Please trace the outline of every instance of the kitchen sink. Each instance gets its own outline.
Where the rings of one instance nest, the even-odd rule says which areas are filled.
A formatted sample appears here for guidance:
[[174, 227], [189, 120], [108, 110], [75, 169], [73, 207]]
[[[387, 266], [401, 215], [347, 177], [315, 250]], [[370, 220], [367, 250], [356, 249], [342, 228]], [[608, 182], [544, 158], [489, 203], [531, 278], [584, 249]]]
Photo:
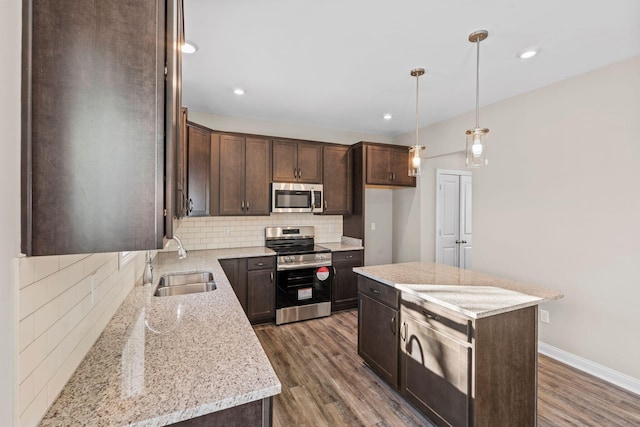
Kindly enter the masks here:
[[198, 271], [194, 272], [166, 274], [160, 277], [154, 296], [160, 296], [158, 297], [207, 292], [217, 289], [212, 273], [208, 271]]

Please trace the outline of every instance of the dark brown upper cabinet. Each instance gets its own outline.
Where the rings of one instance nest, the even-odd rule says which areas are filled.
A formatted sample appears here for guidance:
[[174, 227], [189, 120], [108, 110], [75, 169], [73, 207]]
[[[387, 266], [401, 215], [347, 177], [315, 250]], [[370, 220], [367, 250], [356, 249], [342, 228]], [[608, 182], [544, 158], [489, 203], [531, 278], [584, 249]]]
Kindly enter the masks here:
[[[46, 255], [141, 250], [161, 248], [165, 231], [165, 208], [170, 228], [173, 206], [172, 199], [165, 205], [166, 194], [173, 194], [175, 141], [172, 122], [177, 116], [175, 107], [179, 105], [180, 87], [174, 87], [179, 78], [175, 71], [181, 57], [176, 43], [167, 44], [174, 39], [181, 0], [172, 0], [168, 7], [165, 1], [125, 2], [110, 0], [95, 2], [25, 0], [23, 7], [22, 110], [22, 244], [22, 252], [28, 255]], [[165, 84], [165, 66], [170, 79]]]
[[323, 155], [324, 171], [323, 175], [324, 197], [324, 214], [342, 215], [351, 213], [352, 197], [352, 179], [351, 152], [348, 146], [340, 145], [324, 144]]
[[273, 158], [272, 181], [277, 182], [322, 183], [322, 144], [313, 142], [281, 140], [273, 140]]
[[411, 186], [415, 187], [415, 178], [408, 175], [408, 171], [409, 153], [407, 147], [398, 147], [386, 145], [366, 145], [366, 185], [394, 186]]
[[213, 170], [212, 165], [217, 164], [218, 146], [220, 136], [207, 130], [192, 126], [189, 126], [187, 148], [187, 216], [208, 216], [212, 214], [212, 185], [215, 178], [215, 170]]
[[268, 139], [226, 135], [220, 135], [219, 186], [219, 215], [270, 215], [269, 198], [270, 194], [271, 158], [271, 144]]

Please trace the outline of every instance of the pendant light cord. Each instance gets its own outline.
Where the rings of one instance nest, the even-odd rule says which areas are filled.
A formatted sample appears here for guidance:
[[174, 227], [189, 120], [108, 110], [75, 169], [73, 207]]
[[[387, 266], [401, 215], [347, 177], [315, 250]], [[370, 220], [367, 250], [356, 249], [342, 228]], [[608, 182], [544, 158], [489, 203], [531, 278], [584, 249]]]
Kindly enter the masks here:
[[477, 49], [477, 53], [476, 76], [476, 124], [475, 128], [478, 129], [479, 127], [479, 73], [480, 51], [479, 49], [480, 45], [480, 36], [477, 36], [476, 41]]
[[415, 144], [417, 148], [419, 145], [419, 135], [418, 126], [419, 120], [418, 122], [419, 112], [419, 79], [419, 75], [420, 74], [416, 75], [416, 140]]

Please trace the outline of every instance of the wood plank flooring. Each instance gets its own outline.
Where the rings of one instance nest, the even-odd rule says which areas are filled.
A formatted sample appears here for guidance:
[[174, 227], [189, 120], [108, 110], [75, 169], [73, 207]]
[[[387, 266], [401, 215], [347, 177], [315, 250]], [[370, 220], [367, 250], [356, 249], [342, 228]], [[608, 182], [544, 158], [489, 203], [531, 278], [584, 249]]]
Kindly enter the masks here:
[[[367, 368], [357, 354], [357, 312], [352, 310], [334, 314], [330, 317], [278, 326], [273, 324], [257, 325], [254, 329], [282, 384], [282, 393], [274, 398], [273, 422], [275, 427], [304, 426], [434, 426], [429, 421], [414, 410], [396, 393]], [[544, 356], [539, 356], [538, 425], [543, 427], [570, 426], [640, 426], [640, 397]]]

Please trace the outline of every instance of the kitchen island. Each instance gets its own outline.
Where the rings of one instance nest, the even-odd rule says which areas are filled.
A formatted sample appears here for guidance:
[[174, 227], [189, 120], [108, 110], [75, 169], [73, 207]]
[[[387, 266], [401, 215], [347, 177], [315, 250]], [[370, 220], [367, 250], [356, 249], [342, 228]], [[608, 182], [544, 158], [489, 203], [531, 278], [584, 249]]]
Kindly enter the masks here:
[[358, 278], [359, 303], [358, 322], [358, 352], [371, 369], [402, 394], [407, 401], [439, 425], [446, 426], [507, 425], [532, 426], [536, 425], [537, 379], [537, 304], [563, 297], [559, 292], [499, 277], [427, 262], [414, 262], [355, 268]]
[[[264, 247], [237, 249], [190, 251], [186, 259], [180, 261], [175, 252], [159, 253], [154, 262], [154, 284], [134, 287], [41, 422], [42, 426], [82, 425], [137, 426], [159, 426], [185, 422], [202, 417], [221, 416], [224, 425], [229, 425], [229, 419], [242, 423], [243, 416], [257, 421], [253, 425], [269, 425], [271, 412], [271, 398], [281, 392], [281, 385], [218, 261], [222, 258], [272, 256], [273, 252]], [[217, 289], [210, 292], [164, 297], [153, 296], [158, 279], [162, 274], [197, 270], [212, 271]]]

